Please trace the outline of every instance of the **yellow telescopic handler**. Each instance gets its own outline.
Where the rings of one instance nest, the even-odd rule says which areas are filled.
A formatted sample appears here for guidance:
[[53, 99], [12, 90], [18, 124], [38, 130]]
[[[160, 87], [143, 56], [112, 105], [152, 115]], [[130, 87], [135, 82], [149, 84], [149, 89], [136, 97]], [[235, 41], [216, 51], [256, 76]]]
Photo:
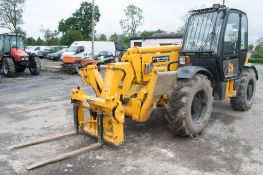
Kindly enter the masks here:
[[[161, 108], [165, 109], [163, 115], [167, 120], [170, 128], [176, 135], [193, 137], [201, 133], [207, 125], [210, 119], [214, 100], [229, 100], [233, 109], [240, 111], [245, 111], [250, 109], [254, 101], [256, 87], [256, 83], [258, 76], [255, 66], [248, 64], [248, 23], [246, 14], [240, 10], [229, 8], [219, 5], [215, 5], [211, 8], [202, 9], [191, 11], [184, 37], [182, 46], [136, 47], [128, 49], [127, 53], [121, 58], [121, 62], [108, 64], [106, 68], [105, 77], [101, 76], [96, 65], [89, 65], [85, 68], [79, 70], [83, 83], [91, 86], [96, 94], [96, 96], [91, 96], [79, 87], [72, 89], [72, 94], [71, 101], [73, 105], [74, 122], [76, 131], [74, 133], [78, 133], [81, 129], [88, 134], [97, 138], [97, 143], [87, 147], [67, 153], [30, 165], [27, 169], [32, 169], [53, 162], [78, 155], [84, 152], [101, 147], [105, 142], [115, 145], [119, 145], [123, 144], [125, 140], [124, 127], [126, 118], [130, 118], [137, 122], [144, 122], [148, 120], [153, 109], [157, 108]], [[17, 145], [10, 148], [19, 148], [60, 138], [65, 137], [65, 135], [49, 138], [43, 140]], [[73, 135], [70, 133], [66, 135]]]

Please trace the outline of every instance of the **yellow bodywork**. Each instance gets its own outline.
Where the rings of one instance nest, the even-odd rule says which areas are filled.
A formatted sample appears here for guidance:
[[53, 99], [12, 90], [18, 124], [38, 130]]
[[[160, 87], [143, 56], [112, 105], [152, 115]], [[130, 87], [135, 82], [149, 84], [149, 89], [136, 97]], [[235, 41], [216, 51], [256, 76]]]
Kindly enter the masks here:
[[[114, 145], [121, 145], [124, 141], [124, 126], [125, 118], [128, 117], [137, 122], [143, 122], [148, 120], [152, 111], [156, 107], [161, 107], [166, 104], [170, 91], [176, 83], [177, 75], [176, 71], [179, 67], [179, 54], [180, 46], [159, 46], [161, 47], [142, 48], [138, 47], [130, 48], [122, 58], [120, 63], [107, 64], [104, 80], [101, 76], [96, 65], [90, 65], [80, 70], [79, 72], [85, 85], [91, 85], [97, 96], [89, 96], [82, 90], [80, 88], [72, 89], [72, 101], [77, 108], [77, 119], [78, 127], [83, 129], [89, 134], [96, 137], [101, 138], [105, 141]], [[234, 90], [235, 80], [228, 80], [226, 86], [225, 99], [236, 96], [236, 90]], [[227, 68], [229, 72], [233, 71], [233, 65], [229, 64]], [[89, 110], [88, 118], [86, 119], [84, 110]], [[102, 124], [103, 132], [99, 128], [101, 122]], [[98, 118], [98, 114], [102, 115], [103, 116]], [[102, 118], [102, 121], [98, 119]]]
[[[72, 89], [72, 102], [78, 105], [78, 119], [79, 127], [84, 129], [88, 133], [94, 136], [98, 136], [98, 123], [96, 114], [99, 110], [103, 115], [103, 140], [115, 145], [121, 145], [124, 141], [124, 127], [125, 117], [129, 117], [133, 120], [139, 122], [143, 122], [149, 119], [151, 113], [154, 107], [165, 105], [167, 98], [165, 88], [160, 88], [164, 85], [156, 82], [167, 82], [165, 73], [169, 70], [169, 72], [176, 74], [175, 70], [179, 67], [178, 62], [180, 46], [160, 46], [162, 47], [141, 48], [137, 47], [129, 49], [126, 54], [122, 57], [122, 62], [107, 65], [104, 81], [94, 64], [80, 70], [80, 74], [85, 85], [91, 85], [96, 94], [96, 97], [87, 95], [84, 91], [78, 88], [76, 89]], [[89, 109], [90, 113], [89, 117], [85, 121], [84, 110]], [[155, 62], [154, 60], [160, 60]]]
[[231, 97], [235, 97], [237, 92], [236, 91], [234, 87], [235, 83], [235, 80], [231, 80], [227, 81], [227, 83], [226, 88], [225, 99], [229, 99]]

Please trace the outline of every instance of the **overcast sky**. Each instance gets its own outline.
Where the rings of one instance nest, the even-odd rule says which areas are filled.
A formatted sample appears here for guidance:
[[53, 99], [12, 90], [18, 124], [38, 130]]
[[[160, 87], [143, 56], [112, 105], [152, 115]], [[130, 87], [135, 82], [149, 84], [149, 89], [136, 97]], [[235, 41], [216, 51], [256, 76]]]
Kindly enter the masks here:
[[[143, 10], [144, 22], [143, 26], [140, 27], [139, 30], [150, 30], [161, 29], [170, 32], [174, 32], [183, 24], [182, 17], [189, 9], [195, 8], [204, 5], [208, 7], [215, 3], [222, 3], [222, 0], [95, 0], [95, 2], [99, 7], [101, 17], [99, 22], [96, 27], [97, 34], [106, 33], [108, 36], [114, 32], [121, 33], [122, 31], [119, 22], [124, 15], [123, 10], [128, 4], [132, 3], [139, 7]], [[24, 16], [24, 23], [22, 27], [26, 31], [28, 36], [38, 37], [43, 35], [40, 31], [41, 27], [49, 28], [53, 30], [57, 29], [58, 23], [61, 19], [69, 17], [80, 5], [85, 0], [26, 0]], [[247, 13], [249, 20], [249, 42], [252, 43], [256, 42], [259, 37], [263, 34], [263, 0], [226, 0], [227, 6], [240, 9]]]

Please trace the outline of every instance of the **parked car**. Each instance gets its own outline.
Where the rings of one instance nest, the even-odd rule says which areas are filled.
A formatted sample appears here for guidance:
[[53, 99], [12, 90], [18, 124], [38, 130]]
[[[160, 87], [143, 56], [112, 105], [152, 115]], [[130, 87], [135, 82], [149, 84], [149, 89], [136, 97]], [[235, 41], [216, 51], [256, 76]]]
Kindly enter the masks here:
[[28, 47], [26, 51], [29, 55], [36, 56], [40, 58], [44, 58], [45, 54], [48, 48], [49, 49], [51, 48], [47, 46], [31, 46], [29, 47]]
[[48, 56], [49, 54], [58, 53], [56, 52], [63, 50], [61, 49], [66, 49], [69, 47], [65, 46], [50, 46], [50, 48], [46, 49], [44, 54], [44, 58], [49, 59]]
[[47, 54], [47, 59], [55, 61], [59, 61], [61, 57], [62, 54], [67, 51], [67, 48], [65, 48], [63, 49], [58, 51], [54, 53], [51, 53]]
[[[64, 56], [68, 57], [69, 56], [76, 57], [84, 59], [93, 59], [91, 55], [92, 42], [90, 41], [75, 41], [77, 42], [73, 42], [73, 43], [69, 48], [67, 51], [62, 54], [62, 60]], [[114, 54], [113, 56], [115, 56], [115, 50], [116, 51], [114, 42], [94, 41], [94, 51], [96, 52], [109, 51]]]
[[96, 55], [95, 55], [94, 59], [97, 60], [98, 64], [99, 65], [104, 64], [111, 63], [115, 62], [115, 57], [114, 57], [112, 52], [108, 51], [103, 51], [101, 52], [100, 52]]
[[116, 60], [118, 60], [120, 62], [123, 55], [125, 55], [125, 54], [127, 51], [127, 49], [122, 49], [122, 50], [117, 52], [116, 55]]

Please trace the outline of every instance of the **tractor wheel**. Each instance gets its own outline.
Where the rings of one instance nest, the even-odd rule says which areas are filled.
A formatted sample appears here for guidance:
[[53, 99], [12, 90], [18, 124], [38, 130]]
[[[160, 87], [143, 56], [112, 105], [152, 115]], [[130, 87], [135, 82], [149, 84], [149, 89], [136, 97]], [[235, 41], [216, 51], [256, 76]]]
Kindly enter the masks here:
[[211, 115], [213, 100], [211, 83], [206, 76], [200, 74], [196, 74], [192, 79], [182, 79], [178, 80], [174, 89], [169, 98], [167, 106], [166, 105], [167, 113], [166, 118], [167, 118], [169, 126], [176, 135], [183, 136], [190, 136], [192, 137], [198, 135], [205, 128], [208, 123], [210, 119]]
[[230, 99], [230, 103], [233, 109], [240, 111], [246, 111], [250, 109], [254, 101], [255, 96], [256, 84], [256, 77], [255, 73], [253, 69], [244, 69], [241, 76], [239, 88], [238, 88], [236, 97], [234, 97]]
[[16, 71], [15, 68], [14, 62], [12, 58], [6, 57], [8, 58], [4, 58], [3, 61], [2, 65], [3, 67], [3, 72], [5, 76], [10, 78], [15, 76]]
[[39, 75], [41, 71], [41, 65], [40, 60], [36, 57], [32, 57], [30, 60], [29, 69], [32, 75]]
[[16, 72], [24, 72], [26, 68], [27, 67], [21, 66], [15, 68]]

